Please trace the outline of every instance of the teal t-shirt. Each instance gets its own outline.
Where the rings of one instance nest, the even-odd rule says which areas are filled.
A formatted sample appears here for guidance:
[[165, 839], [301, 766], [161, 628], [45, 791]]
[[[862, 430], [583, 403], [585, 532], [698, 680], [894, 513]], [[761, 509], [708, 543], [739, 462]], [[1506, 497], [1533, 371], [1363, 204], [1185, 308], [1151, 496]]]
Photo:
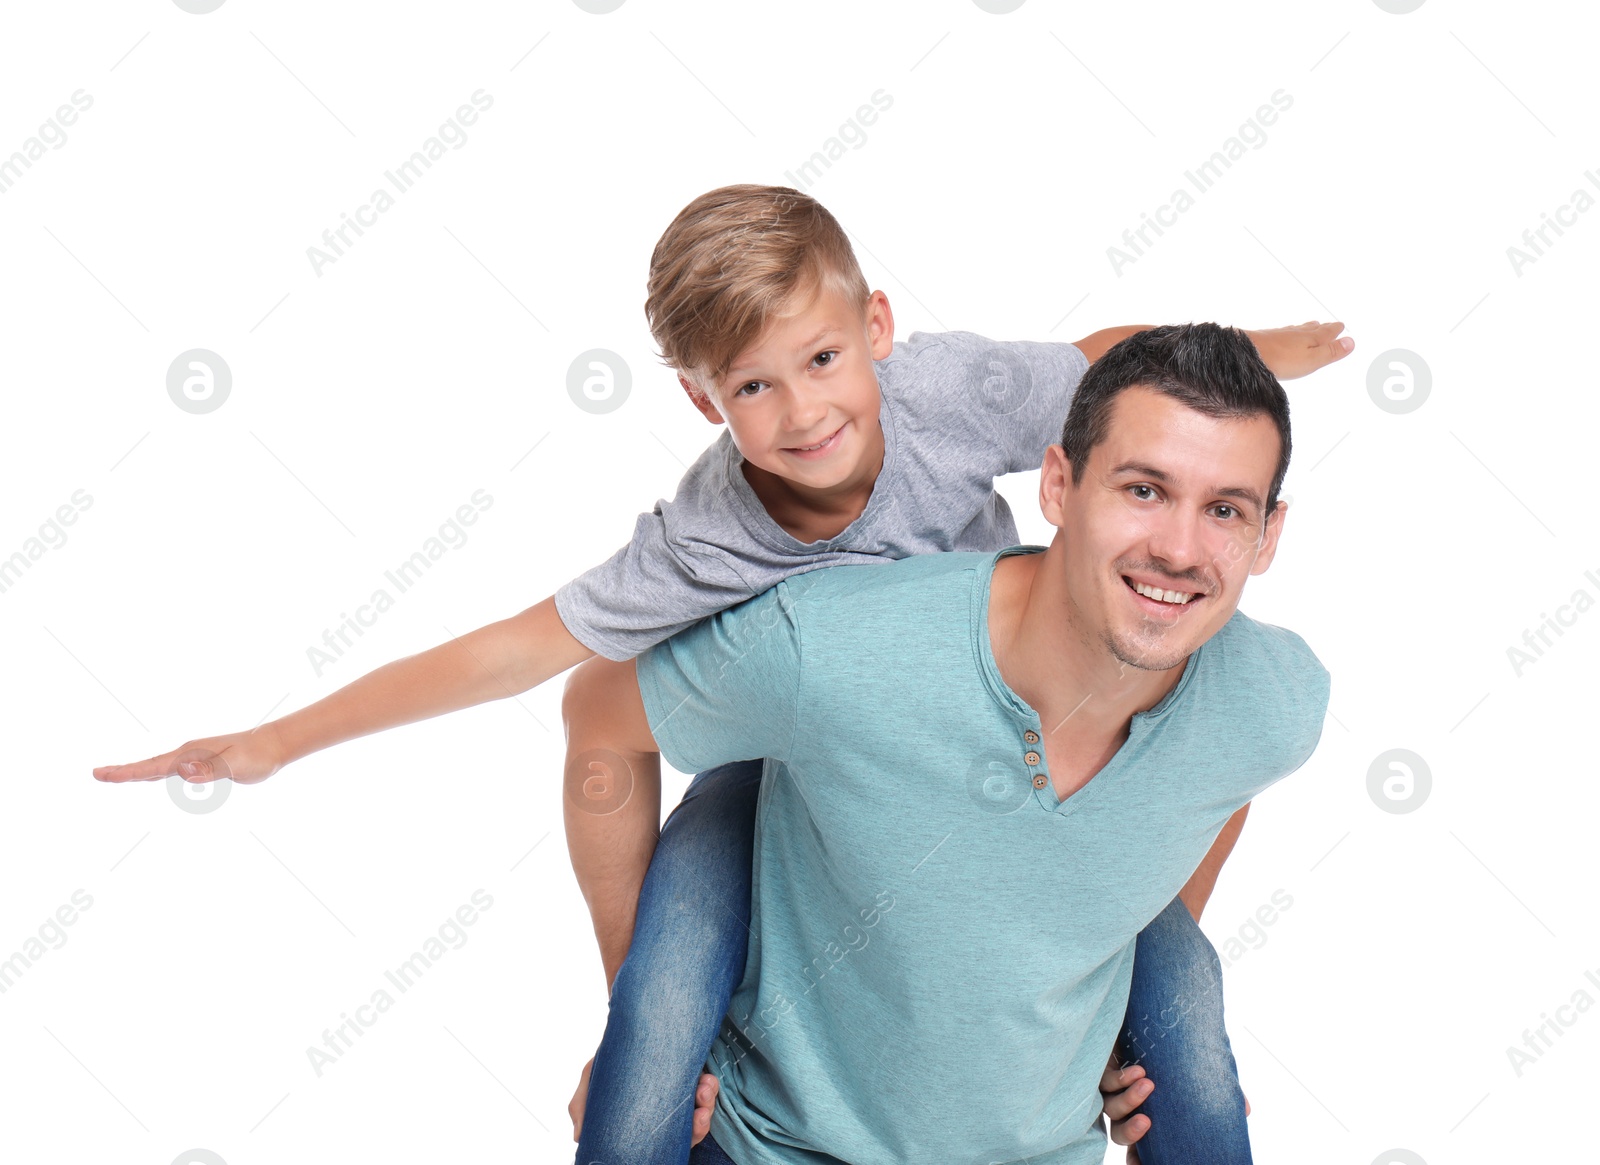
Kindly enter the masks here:
[[1097, 1085], [1126, 1009], [1136, 934], [1176, 897], [1231, 814], [1310, 757], [1321, 735], [1330, 677], [1300, 636], [1236, 613], [1187, 660], [1179, 683], [1156, 705], [1132, 718], [1129, 737], [1101, 771], [1064, 802], [1057, 799], [1044, 761], [1039, 716], [1002, 681], [988, 635], [989, 582], [998, 557], [1043, 549], [1014, 546], [998, 553], [957, 552], [901, 559], [872, 570], [828, 568], [796, 576], [655, 646], [637, 659], [638, 684], [661, 755], [683, 773], [751, 757], [768, 757], [758, 804], [749, 961], [710, 1059], [722, 1082], [711, 1133], [739, 1165], [887, 1165], [906, 1161], [1099, 1165], [1105, 1150]]

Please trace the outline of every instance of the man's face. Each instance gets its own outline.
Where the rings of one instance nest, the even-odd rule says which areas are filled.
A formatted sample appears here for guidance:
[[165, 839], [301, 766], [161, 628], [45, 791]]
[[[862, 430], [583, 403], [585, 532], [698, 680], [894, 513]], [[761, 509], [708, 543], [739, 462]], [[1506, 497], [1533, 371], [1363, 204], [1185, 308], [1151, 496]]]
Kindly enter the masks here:
[[[1040, 487], [1046, 517], [1063, 530], [1071, 619], [1086, 642], [1095, 640], [1123, 664], [1149, 671], [1175, 667], [1227, 622], [1235, 611], [1247, 576], [1265, 571], [1273, 557], [1287, 507], [1281, 500], [1263, 532], [1264, 501], [1277, 465], [1281, 442], [1275, 425], [1266, 414], [1226, 421], [1208, 417], [1155, 390], [1135, 385], [1114, 397], [1107, 438], [1092, 450], [1082, 481], [1074, 487], [1060, 446], [1050, 449]], [[1159, 598], [1139, 593], [1140, 585], [1161, 590]]]
[[892, 319], [884, 293], [874, 292], [864, 308], [825, 288], [794, 314], [773, 321], [755, 343], [738, 355], [727, 374], [700, 393], [685, 379], [684, 384], [696, 406], [714, 423], [727, 422], [733, 441], [749, 463], [815, 490], [858, 482], [875, 472], [882, 447], [879, 431], [880, 396], [873, 361], [887, 356], [892, 347]]

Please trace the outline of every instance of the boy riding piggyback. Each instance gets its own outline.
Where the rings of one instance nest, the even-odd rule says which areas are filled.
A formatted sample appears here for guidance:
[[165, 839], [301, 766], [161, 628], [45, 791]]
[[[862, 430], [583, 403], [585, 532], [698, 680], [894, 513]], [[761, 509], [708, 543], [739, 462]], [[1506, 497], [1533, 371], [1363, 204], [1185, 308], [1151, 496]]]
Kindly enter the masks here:
[[[685, 207], [653, 252], [646, 312], [662, 354], [698, 411], [725, 430], [688, 471], [672, 500], [639, 517], [632, 542], [608, 561], [560, 588], [554, 597], [566, 627], [608, 661], [627, 661], [673, 633], [797, 573], [844, 563], [870, 564], [933, 551], [996, 550], [1018, 541], [1012, 515], [993, 482], [1005, 473], [1035, 470], [1058, 437], [1074, 389], [1090, 361], [1142, 326], [1107, 329], [1074, 343], [993, 342], [969, 333], [917, 333], [898, 345], [884, 293], [869, 291], [846, 237], [825, 208], [792, 190], [742, 186], [712, 191]], [[761, 760], [699, 773], [657, 836], [659, 778], [652, 758], [630, 758], [636, 782], [624, 803], [588, 802], [581, 789], [589, 758], [618, 755], [607, 731], [596, 660], [573, 674], [565, 704], [569, 753], [568, 841], [573, 863], [590, 906], [612, 995], [608, 1030], [571, 1106], [582, 1127], [578, 1161], [677, 1161], [707, 1131], [715, 1076], [695, 1081], [744, 969], [749, 916], [751, 850]], [[1244, 1145], [1244, 1106], [1229, 1058], [1169, 1065], [1151, 1053], [1141, 1065], [1160, 1084], [1169, 1114], [1144, 1148], [1148, 1165], [1159, 1165], [1154, 1138], [1170, 1144], [1177, 1161], [1192, 1138]], [[1147, 961], [1140, 1007], [1164, 1009], [1175, 998], [1208, 1000], [1214, 1032], [1185, 1046], [1225, 1049], [1219, 975], [1189, 908], [1177, 899], [1147, 937], [1174, 936]], [[1250, 334], [1279, 378], [1303, 375], [1349, 351], [1336, 323]], [[1235, 1100], [1228, 1131], [1184, 1128], [1185, 1079], [1202, 1081], [1208, 1114], [1219, 1091]], [[1242, 823], [1242, 812], [1183, 896], [1199, 908]], [[1122, 1117], [1152, 1092], [1137, 1070], [1107, 1080]], [[1136, 1140], [1150, 1122], [1136, 1117], [1118, 1131]]]
[[[524, 691], [578, 664], [563, 703], [568, 735], [567, 837], [574, 869], [591, 912], [611, 995], [607, 1030], [570, 1106], [579, 1131], [578, 1163], [684, 1162], [708, 1128], [717, 1082], [701, 1070], [745, 966], [760, 758], [698, 774], [659, 832], [659, 774], [652, 759], [633, 762], [631, 793], [620, 805], [588, 799], [588, 760], [611, 749], [597, 674], [795, 574], [838, 564], [870, 565], [936, 551], [998, 551], [1020, 541], [996, 477], [1036, 469], [1058, 436], [1076, 385], [1091, 361], [1145, 325], [1104, 329], [1074, 343], [996, 342], [967, 332], [917, 333], [896, 344], [888, 297], [868, 288], [843, 229], [816, 200], [789, 188], [741, 185], [709, 191], [681, 210], [652, 254], [646, 311], [652, 333], [695, 409], [724, 430], [689, 469], [672, 498], [639, 515], [630, 544], [526, 611], [372, 672], [314, 704], [251, 731], [190, 741], [167, 755], [94, 770], [100, 780], [262, 780], [287, 763], [341, 741]], [[1243, 1102], [1222, 1022], [1220, 969], [1195, 920], [1242, 823], [1242, 809], [1178, 899], [1139, 937], [1123, 1049], [1138, 1065], [1108, 1071], [1102, 1086], [1118, 1142], [1139, 1142], [1145, 1165], [1194, 1160], [1188, 1146], [1206, 1144], [1212, 1160], [1249, 1161]], [[1247, 332], [1278, 379], [1300, 377], [1349, 353], [1340, 323]], [[1134, 1047], [1140, 1020], [1183, 998], [1186, 1037]], [[1002, 1085], [973, 1080], [973, 1100]]]

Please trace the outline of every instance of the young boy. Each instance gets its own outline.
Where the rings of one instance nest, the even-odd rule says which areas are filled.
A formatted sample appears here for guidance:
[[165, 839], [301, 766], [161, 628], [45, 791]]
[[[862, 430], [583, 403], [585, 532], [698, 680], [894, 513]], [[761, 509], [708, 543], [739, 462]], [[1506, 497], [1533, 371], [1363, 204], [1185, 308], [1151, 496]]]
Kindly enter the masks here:
[[[647, 315], [661, 351], [699, 411], [727, 430], [687, 473], [672, 502], [640, 515], [631, 544], [527, 611], [373, 672], [316, 703], [249, 732], [196, 740], [148, 761], [93, 770], [100, 780], [262, 780], [289, 762], [344, 740], [526, 690], [596, 654], [618, 662], [798, 572], [841, 563], [866, 564], [940, 550], [997, 550], [1018, 541], [1008, 506], [992, 487], [996, 475], [1038, 468], [1086, 364], [1138, 327], [1107, 329], [1074, 344], [994, 343], [969, 334], [917, 335], [897, 347], [887, 298], [868, 291], [843, 230], [815, 200], [787, 188], [734, 185], [696, 198], [668, 227], [652, 257]], [[610, 1020], [588, 1084], [579, 1161], [682, 1161], [710, 1118], [707, 1081], [693, 1112], [696, 1079], [743, 966], [758, 762], [699, 774], [656, 841], [659, 773], [635, 765], [639, 790], [620, 807], [568, 794], [568, 842], [613, 987]], [[1303, 375], [1348, 353], [1337, 323], [1250, 333], [1267, 364], [1282, 379]], [[584, 704], [585, 671], [568, 688], [569, 773], [581, 778], [606, 754], [604, 717]], [[1152, 1046], [1144, 1063], [1179, 1100], [1186, 1072], [1214, 1085], [1232, 1063], [1156, 1064], [1162, 1047]], [[1195, 951], [1146, 960], [1142, 935], [1139, 960], [1209, 982], [1212, 969]], [[1202, 904], [1236, 830], [1235, 822], [1183, 896]], [[1180, 1156], [1192, 1137], [1213, 1137], [1174, 1112], [1144, 1151], [1164, 1138]], [[1136, 1117], [1123, 1128], [1133, 1140], [1150, 1125]], [[1126, 1093], [1132, 1105], [1151, 1091], [1146, 1080]], [[1172, 1000], [1172, 972], [1153, 988]], [[1197, 938], [1192, 911], [1173, 903]], [[1130, 1044], [1140, 1019], [1130, 1006]]]

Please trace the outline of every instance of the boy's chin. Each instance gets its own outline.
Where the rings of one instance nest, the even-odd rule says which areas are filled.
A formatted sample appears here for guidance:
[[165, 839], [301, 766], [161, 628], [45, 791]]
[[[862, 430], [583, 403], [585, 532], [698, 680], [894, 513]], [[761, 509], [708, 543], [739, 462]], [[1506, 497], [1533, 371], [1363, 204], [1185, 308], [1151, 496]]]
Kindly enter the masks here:
[[849, 481], [860, 468], [855, 459], [834, 458], [823, 461], [811, 461], [801, 458], [793, 458], [779, 454], [777, 462], [762, 467], [775, 476], [798, 482], [815, 489], [825, 489]]

